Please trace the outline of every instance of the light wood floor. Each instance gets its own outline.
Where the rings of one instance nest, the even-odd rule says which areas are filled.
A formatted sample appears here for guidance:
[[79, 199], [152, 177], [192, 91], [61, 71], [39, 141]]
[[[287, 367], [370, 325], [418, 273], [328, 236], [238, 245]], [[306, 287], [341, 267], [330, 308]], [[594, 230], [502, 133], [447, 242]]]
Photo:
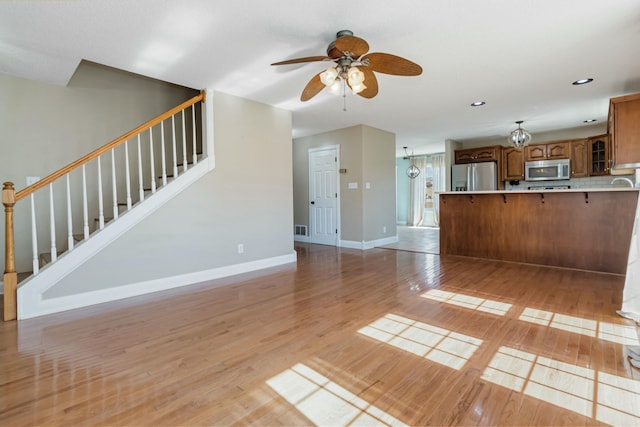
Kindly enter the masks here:
[[398, 242], [391, 244], [380, 246], [382, 248], [426, 253], [435, 254], [439, 254], [440, 245], [439, 242], [439, 228], [433, 227], [421, 227], [397, 226]]
[[625, 346], [638, 342], [634, 323], [614, 314], [620, 307], [623, 279], [619, 276], [381, 249], [362, 251], [297, 243], [298, 264], [35, 319], [0, 324], [0, 425], [539, 425], [640, 425], [640, 374], [625, 357]]

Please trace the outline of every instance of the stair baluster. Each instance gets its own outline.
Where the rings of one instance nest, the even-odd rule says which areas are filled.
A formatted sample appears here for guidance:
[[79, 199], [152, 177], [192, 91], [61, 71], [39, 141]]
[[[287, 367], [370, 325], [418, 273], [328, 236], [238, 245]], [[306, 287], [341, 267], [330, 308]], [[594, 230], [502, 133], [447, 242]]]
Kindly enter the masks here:
[[126, 198], [127, 210], [130, 210], [132, 207], [131, 186], [130, 171], [129, 159], [128, 140], [124, 142], [125, 154], [125, 168], [126, 190]]
[[112, 166], [111, 170], [112, 180], [112, 192], [113, 198], [112, 196], [113, 208], [113, 218], [117, 220], [119, 212], [118, 208], [117, 187], [116, 168], [115, 163], [115, 147], [111, 152], [111, 156]]
[[66, 196], [67, 204], [67, 238], [68, 250], [70, 251], [74, 249], [73, 225], [72, 224], [72, 214], [71, 193], [70, 176], [68, 172], [66, 175], [66, 182], [67, 198]]
[[181, 115], [182, 121], [182, 148], [183, 154], [182, 158], [183, 164], [183, 170], [185, 173], [188, 169], [188, 162], [187, 160], [188, 158], [186, 140], [185, 118], [185, 111], [183, 110]]
[[53, 182], [49, 186], [50, 204], [49, 202], [50, 208], [50, 227], [51, 249], [51, 263], [57, 261], [56, 233], [55, 220], [54, 202], [53, 193]]
[[103, 206], [103, 192], [102, 183], [101, 160], [101, 156], [97, 156], [98, 174], [98, 204], [99, 214], [98, 218], [99, 222], [99, 228], [101, 231], [104, 227], [105, 223], [104, 211]]
[[86, 165], [82, 164], [82, 196], [83, 206], [83, 231], [84, 239], [87, 239], [89, 236], [89, 230], [88, 207], [87, 191], [86, 174]]
[[172, 137], [172, 143], [173, 165], [173, 175], [175, 179], [178, 176], [177, 155], [176, 141], [175, 122], [175, 115], [171, 115]]
[[155, 161], [154, 156], [153, 133], [153, 128], [149, 128], [149, 136], [150, 158], [150, 162], [151, 184], [151, 193], [154, 194], [157, 188], [155, 178]]
[[160, 122], [161, 138], [161, 153], [162, 175], [162, 184], [163, 186], [167, 184], [166, 161], [165, 145], [165, 141], [164, 122]]
[[195, 104], [191, 106], [192, 112], [192, 151], [193, 165], [197, 164], [197, 157], [196, 136], [196, 111]]
[[35, 198], [34, 192], [30, 194], [31, 205], [31, 224], [32, 246], [32, 267], [34, 274], [38, 274], [39, 270], [39, 258], [38, 245], [36, 221]]
[[143, 172], [142, 165], [142, 161], [141, 140], [141, 136], [142, 135], [138, 134], [137, 139], [137, 144], [138, 164], [139, 186], [139, 200], [143, 202], [145, 198], [144, 193]]

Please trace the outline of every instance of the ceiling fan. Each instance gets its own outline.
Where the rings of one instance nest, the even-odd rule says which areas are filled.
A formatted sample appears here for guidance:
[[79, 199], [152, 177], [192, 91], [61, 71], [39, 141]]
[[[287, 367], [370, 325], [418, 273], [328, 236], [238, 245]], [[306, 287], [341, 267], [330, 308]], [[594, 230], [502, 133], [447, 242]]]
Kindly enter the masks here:
[[336, 64], [322, 72], [315, 75], [307, 84], [303, 90], [300, 99], [304, 102], [312, 98], [326, 87], [331, 93], [345, 95], [347, 85], [354, 94], [370, 99], [378, 94], [378, 83], [374, 72], [402, 76], [416, 76], [422, 74], [422, 68], [417, 64], [404, 58], [391, 54], [378, 52], [368, 53], [369, 45], [364, 39], [354, 36], [351, 30], [341, 30], [336, 35], [336, 40], [330, 43], [327, 49], [327, 56], [313, 56], [287, 60], [270, 64], [275, 65], [284, 65], [320, 61], [332, 61]]

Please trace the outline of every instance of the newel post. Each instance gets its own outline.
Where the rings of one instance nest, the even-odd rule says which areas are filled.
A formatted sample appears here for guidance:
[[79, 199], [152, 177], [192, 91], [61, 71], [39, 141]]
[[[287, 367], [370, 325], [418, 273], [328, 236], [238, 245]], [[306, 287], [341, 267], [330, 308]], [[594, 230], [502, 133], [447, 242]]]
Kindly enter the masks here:
[[4, 182], [2, 192], [2, 202], [5, 208], [5, 268], [3, 280], [4, 282], [4, 321], [15, 320], [17, 317], [17, 273], [15, 269], [14, 223], [13, 214], [15, 202], [15, 191], [13, 182]]

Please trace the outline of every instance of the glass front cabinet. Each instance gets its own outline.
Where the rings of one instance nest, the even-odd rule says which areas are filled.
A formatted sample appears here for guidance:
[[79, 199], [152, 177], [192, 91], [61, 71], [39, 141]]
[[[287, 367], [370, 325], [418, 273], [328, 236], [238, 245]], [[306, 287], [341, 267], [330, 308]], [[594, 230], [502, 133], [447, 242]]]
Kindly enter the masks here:
[[588, 148], [588, 154], [589, 176], [610, 175], [610, 155], [609, 138], [607, 134], [590, 137], [588, 140], [589, 143]]

